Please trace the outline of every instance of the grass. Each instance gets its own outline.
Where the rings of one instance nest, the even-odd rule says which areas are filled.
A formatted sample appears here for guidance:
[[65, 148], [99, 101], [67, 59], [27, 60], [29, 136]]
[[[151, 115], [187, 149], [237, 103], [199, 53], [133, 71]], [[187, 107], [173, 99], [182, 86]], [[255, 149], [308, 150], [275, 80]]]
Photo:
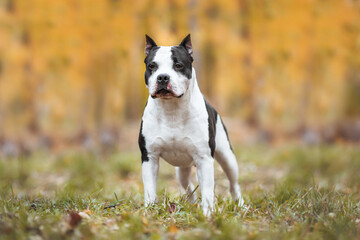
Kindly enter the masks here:
[[324, 146], [312, 147], [290, 146], [273, 147], [269, 146], [235, 148], [239, 161], [241, 186], [248, 209], [240, 209], [231, 201], [227, 188], [228, 184], [224, 174], [216, 163], [216, 209], [210, 218], [204, 218], [199, 204], [188, 204], [185, 196], [179, 193], [180, 188], [176, 182], [173, 168], [162, 161], [160, 169], [158, 193], [159, 199], [158, 204], [145, 209], [143, 205], [143, 192], [141, 178], [139, 152], [118, 152], [104, 157], [82, 152], [69, 152], [58, 155], [47, 153], [37, 153], [30, 157], [11, 159], [0, 159], [0, 239], [62, 239], [66, 238], [97, 239], [162, 239], [167, 238], [190, 239], [360, 239], [360, 149], [356, 146]]

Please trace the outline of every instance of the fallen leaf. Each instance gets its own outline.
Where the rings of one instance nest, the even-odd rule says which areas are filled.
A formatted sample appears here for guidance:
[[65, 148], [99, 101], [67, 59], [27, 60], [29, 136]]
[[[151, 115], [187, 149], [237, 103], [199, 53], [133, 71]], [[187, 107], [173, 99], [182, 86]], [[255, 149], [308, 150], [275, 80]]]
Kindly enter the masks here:
[[86, 213], [88, 215], [92, 215], [92, 211], [88, 209], [84, 209], [82, 212]]
[[149, 224], [148, 220], [144, 217], [142, 217], [142, 221], [145, 226], [148, 226]]
[[79, 215], [80, 214], [74, 211], [73, 211], [69, 214], [68, 221], [69, 225], [71, 228], [75, 228], [81, 221], [81, 216]]
[[174, 224], [173, 224], [169, 227], [168, 232], [176, 234], [174, 233], [177, 233], [178, 229]]
[[90, 219], [90, 216], [86, 213], [83, 211], [84, 212], [80, 212], [79, 214], [81, 218], [86, 219]]
[[176, 211], [176, 204], [174, 203], [170, 203], [169, 207], [168, 208], [169, 213], [177, 212]]

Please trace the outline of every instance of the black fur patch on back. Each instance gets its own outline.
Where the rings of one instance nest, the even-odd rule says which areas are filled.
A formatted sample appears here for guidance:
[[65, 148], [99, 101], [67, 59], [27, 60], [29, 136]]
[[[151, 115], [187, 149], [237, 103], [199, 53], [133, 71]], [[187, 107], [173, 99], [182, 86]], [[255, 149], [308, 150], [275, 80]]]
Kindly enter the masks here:
[[211, 156], [214, 157], [214, 154], [216, 145], [215, 141], [216, 131], [216, 127], [217, 117], [218, 113], [216, 111], [212, 106], [208, 104], [206, 100], [204, 99], [205, 100], [206, 108], [208, 115], [208, 119], [209, 137], [209, 145], [211, 152]]
[[[191, 79], [192, 75], [192, 66], [193, 58], [183, 46], [173, 46], [171, 49], [172, 55], [171, 57], [173, 61], [173, 69], [176, 71], [181, 73], [182, 74], [188, 78], [186, 79]], [[175, 66], [176, 63], [180, 63], [183, 64], [184, 67], [181, 69], [176, 69]]]
[[141, 155], [142, 163], [150, 160], [148, 158], [148, 153], [146, 148], [146, 144], [144, 135], [142, 133], [143, 125], [143, 121], [141, 121], [140, 131], [138, 140], [138, 144], [141, 151]]
[[156, 53], [160, 47], [153, 47], [150, 51], [149, 53], [144, 60], [145, 66], [146, 64], [145, 77], [145, 82], [147, 86], [148, 84], [148, 80], [150, 76], [151, 76], [153, 72], [148, 68], [148, 64], [152, 62], [156, 54]]

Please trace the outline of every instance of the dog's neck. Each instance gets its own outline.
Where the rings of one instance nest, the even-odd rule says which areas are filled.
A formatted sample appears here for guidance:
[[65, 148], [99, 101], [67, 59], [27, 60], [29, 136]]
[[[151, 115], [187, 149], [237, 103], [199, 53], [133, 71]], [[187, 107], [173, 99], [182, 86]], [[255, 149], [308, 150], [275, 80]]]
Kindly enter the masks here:
[[155, 107], [152, 110], [157, 116], [158, 119], [160, 117], [169, 120], [176, 121], [176, 119], [185, 119], [190, 117], [193, 115], [203, 99], [203, 95], [201, 93], [197, 82], [196, 75], [194, 68], [193, 67], [192, 73], [192, 77], [190, 80], [189, 86], [187, 90], [182, 97], [178, 98], [166, 99], [153, 99], [149, 96], [149, 101], [153, 101]]

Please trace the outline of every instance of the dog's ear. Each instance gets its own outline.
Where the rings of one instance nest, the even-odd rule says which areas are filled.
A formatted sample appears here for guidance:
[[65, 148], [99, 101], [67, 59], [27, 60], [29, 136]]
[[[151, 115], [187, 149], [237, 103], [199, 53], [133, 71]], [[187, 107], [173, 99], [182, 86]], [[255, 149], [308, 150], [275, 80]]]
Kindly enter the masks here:
[[192, 47], [191, 38], [189, 33], [183, 40], [180, 44], [179, 46], [183, 46], [188, 52], [191, 56], [193, 52]]
[[148, 35], [145, 35], [146, 39], [145, 50], [145, 56], [147, 56], [150, 52], [150, 51], [152, 48], [157, 46], [157, 44], [153, 41], [155, 40], [151, 39]]

